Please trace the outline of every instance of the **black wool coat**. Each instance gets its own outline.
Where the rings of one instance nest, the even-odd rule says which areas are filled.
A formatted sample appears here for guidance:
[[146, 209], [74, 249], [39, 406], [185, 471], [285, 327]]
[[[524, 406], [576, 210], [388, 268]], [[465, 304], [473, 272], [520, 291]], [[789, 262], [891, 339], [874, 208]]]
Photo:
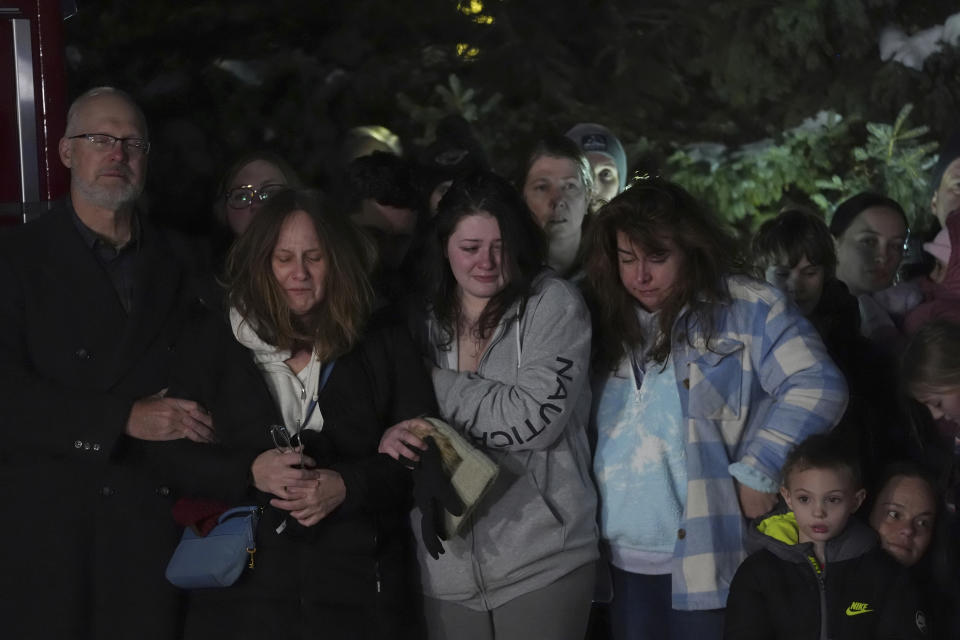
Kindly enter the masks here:
[[178, 637], [180, 595], [164, 580], [163, 570], [179, 535], [169, 516], [173, 496], [165, 479], [148, 473], [138, 462], [151, 444], [126, 437], [123, 432], [133, 401], [166, 389], [176, 342], [190, 303], [191, 286], [177, 239], [140, 217], [140, 244], [135, 257], [135, 291], [130, 313], [124, 310], [110, 280], [78, 232], [68, 208], [62, 208], [0, 235], [0, 550], [0, 618], [5, 638], [131, 639], [169, 640]]

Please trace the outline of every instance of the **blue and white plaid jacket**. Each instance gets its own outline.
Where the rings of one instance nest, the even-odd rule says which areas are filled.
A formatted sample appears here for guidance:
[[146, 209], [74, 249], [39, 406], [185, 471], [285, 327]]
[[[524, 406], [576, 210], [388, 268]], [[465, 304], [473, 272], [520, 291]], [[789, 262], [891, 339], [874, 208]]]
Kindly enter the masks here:
[[814, 433], [826, 431], [838, 422], [846, 406], [847, 388], [843, 376], [828, 355], [814, 327], [775, 288], [743, 276], [727, 279], [730, 301], [715, 306], [713, 338], [708, 349], [696, 325], [691, 327], [691, 341], [680, 335], [687, 324], [681, 316], [674, 328], [674, 344], [671, 351], [687, 430], [686, 447], [688, 479], [686, 504], [674, 552], [673, 579], [673, 608], [684, 610], [724, 608], [732, 578], [745, 555], [744, 542], [747, 524], [740, 510], [734, 478], [757, 490], [777, 491], [780, 469], [790, 448]]

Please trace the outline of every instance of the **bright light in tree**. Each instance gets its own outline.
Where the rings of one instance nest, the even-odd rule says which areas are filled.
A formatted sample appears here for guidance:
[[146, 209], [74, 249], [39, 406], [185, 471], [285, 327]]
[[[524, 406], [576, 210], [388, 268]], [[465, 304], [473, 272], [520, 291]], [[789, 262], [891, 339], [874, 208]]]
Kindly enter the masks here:
[[458, 56], [469, 59], [475, 58], [479, 53], [479, 49], [470, 45], [466, 43], [460, 43], [456, 45], [457, 54]]
[[482, 14], [484, 8], [482, 0], [461, 0], [458, 4], [458, 10], [465, 15], [471, 16], [475, 23], [489, 25], [494, 23], [494, 17]]

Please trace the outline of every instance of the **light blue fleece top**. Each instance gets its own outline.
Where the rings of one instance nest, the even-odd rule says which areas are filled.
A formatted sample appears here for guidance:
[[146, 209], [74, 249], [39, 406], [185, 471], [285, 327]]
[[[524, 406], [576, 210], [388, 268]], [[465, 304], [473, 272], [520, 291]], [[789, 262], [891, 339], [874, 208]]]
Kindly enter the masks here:
[[599, 436], [593, 465], [601, 499], [600, 521], [602, 537], [610, 544], [612, 564], [633, 573], [655, 574], [670, 573], [678, 529], [686, 500], [687, 486], [684, 421], [672, 359], [668, 358], [664, 365], [642, 360], [644, 355], [627, 354], [617, 371], [600, 383], [593, 415]]

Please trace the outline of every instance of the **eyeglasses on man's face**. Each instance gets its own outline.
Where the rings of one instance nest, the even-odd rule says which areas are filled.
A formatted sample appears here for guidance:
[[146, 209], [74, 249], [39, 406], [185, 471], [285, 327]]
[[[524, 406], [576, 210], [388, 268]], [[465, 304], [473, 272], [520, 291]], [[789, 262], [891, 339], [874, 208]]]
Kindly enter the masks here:
[[255, 203], [264, 203], [272, 196], [286, 188], [286, 185], [274, 184], [268, 184], [257, 189], [250, 185], [246, 185], [234, 188], [227, 192], [226, 197], [226, 201], [228, 206], [234, 209], [243, 209], [248, 207]]
[[134, 137], [119, 138], [108, 134], [98, 133], [84, 133], [68, 137], [68, 139], [84, 139], [97, 151], [101, 152], [112, 151], [119, 142], [127, 154], [132, 156], [148, 154], [151, 146], [149, 141], [144, 138]]

